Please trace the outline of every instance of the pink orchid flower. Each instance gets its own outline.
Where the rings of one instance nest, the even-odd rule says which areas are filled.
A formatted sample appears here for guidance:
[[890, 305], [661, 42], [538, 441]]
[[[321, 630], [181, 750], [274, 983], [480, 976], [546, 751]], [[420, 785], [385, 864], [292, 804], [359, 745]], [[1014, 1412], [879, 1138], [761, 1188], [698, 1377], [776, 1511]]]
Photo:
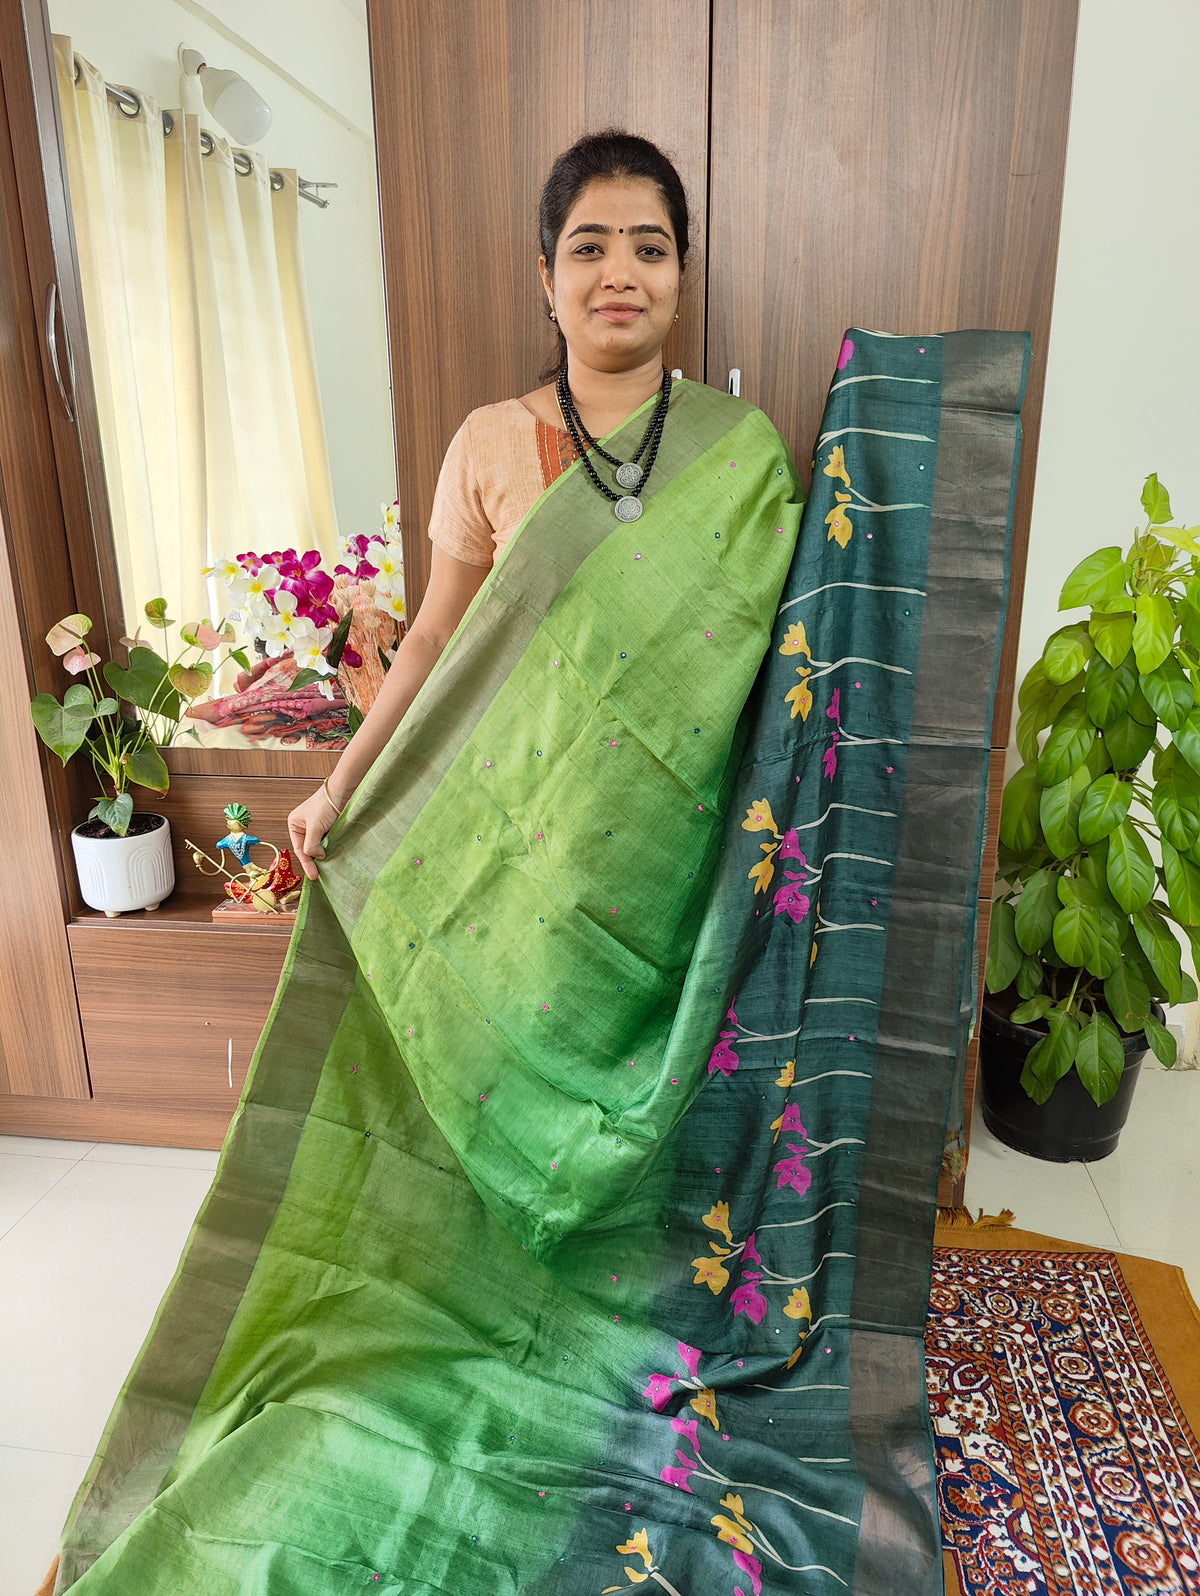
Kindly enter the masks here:
[[762, 1582], [761, 1577], [762, 1567], [761, 1562], [750, 1554], [745, 1553], [735, 1548], [732, 1553], [736, 1565], [750, 1575], [753, 1596], [758, 1596], [762, 1589]]
[[747, 1238], [743, 1250], [743, 1261], [751, 1260], [761, 1265], [762, 1261], [758, 1253], [756, 1246], [756, 1237], [753, 1231]]
[[789, 1102], [783, 1112], [779, 1129], [781, 1133], [795, 1133], [804, 1140], [806, 1137], [806, 1132], [800, 1118], [800, 1112], [797, 1105]]
[[699, 1359], [702, 1354], [700, 1349], [693, 1347], [681, 1341], [677, 1345], [677, 1351], [687, 1367], [693, 1379], [698, 1378], [697, 1372]]
[[756, 1325], [762, 1321], [767, 1311], [768, 1303], [754, 1282], [760, 1276], [754, 1275], [750, 1279], [750, 1283], [738, 1286], [733, 1292], [730, 1298], [735, 1316], [743, 1312]]
[[727, 1041], [722, 1038], [713, 1049], [708, 1064], [708, 1072], [710, 1076], [719, 1069], [726, 1079], [738, 1068], [739, 1060], [739, 1055], [730, 1048]]
[[671, 1420], [671, 1427], [676, 1433], [685, 1437], [693, 1448], [698, 1454], [697, 1426], [699, 1421], [695, 1418], [689, 1419], [678, 1417]]
[[695, 1471], [698, 1466], [697, 1459], [689, 1459], [682, 1452], [677, 1450], [675, 1454], [682, 1467], [667, 1467], [660, 1471], [660, 1478], [666, 1483], [675, 1485], [691, 1494], [691, 1488], [687, 1482], [691, 1472]]
[[778, 856], [781, 861], [785, 859], [794, 859], [798, 861], [802, 869], [806, 868], [806, 861], [805, 856], [798, 846], [798, 835], [796, 829], [792, 828], [786, 831]]
[[826, 711], [827, 717], [837, 722], [840, 714], [840, 689], [836, 688], [832, 691], [830, 703]]
[[663, 1411], [670, 1399], [672, 1382], [675, 1376], [655, 1373], [650, 1375], [648, 1383], [642, 1394], [650, 1401], [653, 1409], [657, 1412]]
[[827, 779], [832, 779], [837, 769], [837, 759], [836, 750], [838, 739], [838, 733], [835, 729], [832, 735], [831, 744], [824, 752], [822, 757], [823, 773]]
[[808, 913], [810, 906], [810, 899], [800, 891], [799, 880], [792, 880], [780, 888], [773, 896], [775, 917], [786, 912], [793, 922], [799, 924]]
[[784, 1159], [773, 1166], [773, 1172], [778, 1174], [778, 1188], [790, 1185], [801, 1197], [806, 1193], [811, 1183], [811, 1171], [803, 1164], [804, 1150], [792, 1144], [786, 1144], [793, 1157]]

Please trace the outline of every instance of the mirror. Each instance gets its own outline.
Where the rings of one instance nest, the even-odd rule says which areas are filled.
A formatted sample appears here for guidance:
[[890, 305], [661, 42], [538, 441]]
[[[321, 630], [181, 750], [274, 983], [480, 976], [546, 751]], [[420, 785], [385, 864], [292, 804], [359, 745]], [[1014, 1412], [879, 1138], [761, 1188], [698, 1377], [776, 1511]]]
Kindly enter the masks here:
[[[301, 0], [286, 9], [265, 0], [214, 0], [203, 9], [182, 0], [49, 0], [48, 6], [98, 433], [127, 633], [216, 670], [181, 724], [182, 746], [337, 749], [373, 697], [398, 634], [399, 578], [370, 579], [345, 540], [380, 536], [381, 506], [393, 503], [396, 487], [365, 0]], [[176, 623], [238, 614], [235, 637], [205, 652], [146, 622], [143, 606], [161, 596]], [[286, 552], [309, 559], [268, 564], [267, 584], [280, 566], [294, 616], [290, 631], [241, 556]], [[334, 636], [350, 630], [340, 671], [332, 678], [311, 639]]]

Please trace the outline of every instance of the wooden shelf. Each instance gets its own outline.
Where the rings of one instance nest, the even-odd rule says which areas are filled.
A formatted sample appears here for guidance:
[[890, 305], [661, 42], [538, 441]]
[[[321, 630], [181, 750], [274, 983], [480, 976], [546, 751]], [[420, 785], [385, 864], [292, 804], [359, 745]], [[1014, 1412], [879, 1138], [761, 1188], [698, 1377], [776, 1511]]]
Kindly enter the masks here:
[[69, 927], [134, 932], [170, 931], [201, 932], [242, 936], [261, 934], [287, 938], [291, 933], [292, 921], [282, 922], [271, 915], [263, 914], [252, 924], [232, 926], [215, 923], [210, 915], [217, 898], [175, 893], [156, 910], [128, 912], [112, 919], [98, 911], [86, 909], [69, 921]]

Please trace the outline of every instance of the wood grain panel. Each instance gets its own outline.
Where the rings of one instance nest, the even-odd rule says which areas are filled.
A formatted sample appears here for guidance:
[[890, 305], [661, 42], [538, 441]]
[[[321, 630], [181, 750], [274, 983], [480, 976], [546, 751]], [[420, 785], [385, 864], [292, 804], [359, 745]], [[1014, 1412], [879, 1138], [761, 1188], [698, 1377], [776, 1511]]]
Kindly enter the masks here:
[[768, 0], [714, 0], [708, 382], [721, 385], [730, 366], [743, 370], [742, 393], [770, 413], [806, 470], [840, 336], [848, 324], [906, 334], [974, 327], [1030, 330], [1033, 342], [1013, 540], [1011, 596], [992, 742], [1006, 744], [1052, 298], [1078, 0], [909, 0], [902, 5], [863, 0], [807, 0], [783, 7]]
[[980, 886], [981, 895], [990, 897], [996, 873], [1000, 808], [1005, 777], [1006, 749], [997, 747], [990, 752], [988, 770], [987, 809], [985, 820], [985, 841], [981, 867]]
[[617, 124], [659, 142], [674, 156], [690, 196], [693, 241], [678, 328], [666, 348], [667, 361], [695, 379], [701, 375], [705, 300], [704, 233], [709, 20], [708, 0], [675, 0], [657, 7], [634, 0], [379, 0], [368, 0], [385, 278], [408, 604], [415, 614], [429, 574], [427, 523], [440, 463], [449, 440], [471, 408], [529, 391], [553, 348], [536, 271], [538, 197], [553, 158], [582, 133]]
[[[230, 1114], [237, 1103], [252, 1053], [268, 1013], [288, 945], [280, 935], [241, 933], [200, 935], [188, 930], [153, 927], [143, 924], [119, 929], [73, 923], [69, 937], [95, 1101], [138, 1108], [173, 1108], [189, 1113]], [[130, 1011], [129, 990], [138, 990], [136, 1012]]]
[[173, 780], [180, 775], [200, 775], [230, 777], [285, 777], [303, 780], [314, 787], [333, 771], [340, 757], [340, 751], [239, 748], [201, 748], [189, 742], [161, 751]]
[[27, 707], [29, 688], [4, 535], [0, 526], [0, 767], [4, 772], [4, 844], [0, 854], [0, 1091], [86, 1099], [89, 1089], [67, 942], [55, 849], [36, 737]]
[[0, 1134], [150, 1146], [218, 1149], [222, 1146], [235, 1103], [218, 1110], [203, 1111], [91, 1101], [84, 1102], [35, 1096], [0, 1096]]

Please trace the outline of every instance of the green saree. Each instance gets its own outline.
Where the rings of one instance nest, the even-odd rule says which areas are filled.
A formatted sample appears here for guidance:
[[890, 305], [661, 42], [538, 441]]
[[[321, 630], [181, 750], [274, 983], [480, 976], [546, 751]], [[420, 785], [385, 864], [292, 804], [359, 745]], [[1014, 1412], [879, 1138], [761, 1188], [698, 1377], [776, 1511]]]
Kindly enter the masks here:
[[942, 1585], [921, 1354], [938, 1165], [969, 1019], [988, 721], [1002, 607], [1026, 340], [998, 333], [901, 340], [854, 331], [842, 347], [804, 515], [788, 452], [762, 412], [691, 382], [677, 385], [642, 520], [621, 526], [576, 466], [546, 491], [511, 542], [404, 723], [331, 836], [319, 883], [307, 889], [279, 990], [205, 1204], [67, 1522], [57, 1587], [93, 1596], [340, 1596], [367, 1591], [422, 1596], [593, 1596], [643, 1585], [684, 1596], [786, 1592], [933, 1595]]

